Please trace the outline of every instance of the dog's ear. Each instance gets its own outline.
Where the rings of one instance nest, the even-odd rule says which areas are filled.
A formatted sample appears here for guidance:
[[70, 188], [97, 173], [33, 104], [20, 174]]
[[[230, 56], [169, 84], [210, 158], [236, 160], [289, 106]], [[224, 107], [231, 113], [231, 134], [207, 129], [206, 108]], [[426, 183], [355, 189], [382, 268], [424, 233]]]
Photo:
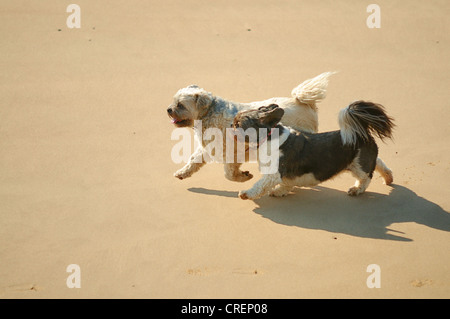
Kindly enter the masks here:
[[258, 108], [261, 112], [259, 117], [261, 122], [268, 126], [273, 127], [280, 121], [284, 114], [284, 109], [280, 108], [275, 104], [271, 104], [270, 106]]
[[258, 108], [259, 111], [267, 112], [272, 110], [279, 107], [278, 106], [277, 104], [271, 104], [268, 106], [263, 106]]
[[212, 98], [210, 94], [209, 95], [206, 91], [203, 91], [196, 93], [194, 97], [197, 108], [200, 113], [206, 111], [211, 104], [212, 102]]

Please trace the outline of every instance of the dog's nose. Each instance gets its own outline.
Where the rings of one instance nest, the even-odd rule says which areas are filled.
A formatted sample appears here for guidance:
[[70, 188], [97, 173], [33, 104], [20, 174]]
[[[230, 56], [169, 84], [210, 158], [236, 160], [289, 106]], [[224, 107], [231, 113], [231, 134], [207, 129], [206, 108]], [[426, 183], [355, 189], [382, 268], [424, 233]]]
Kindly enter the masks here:
[[171, 115], [173, 111], [171, 107], [170, 106], [167, 110], [168, 114]]

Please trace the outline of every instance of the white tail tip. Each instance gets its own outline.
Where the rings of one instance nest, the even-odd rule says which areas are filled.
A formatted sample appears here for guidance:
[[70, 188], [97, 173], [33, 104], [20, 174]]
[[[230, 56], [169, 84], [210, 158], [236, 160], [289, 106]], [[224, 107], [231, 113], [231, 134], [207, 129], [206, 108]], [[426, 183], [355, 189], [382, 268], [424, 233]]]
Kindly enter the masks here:
[[302, 103], [307, 103], [318, 102], [322, 100], [326, 97], [326, 92], [328, 84], [328, 78], [338, 72], [325, 72], [311, 79], [305, 81], [292, 90], [291, 94], [295, 98]]

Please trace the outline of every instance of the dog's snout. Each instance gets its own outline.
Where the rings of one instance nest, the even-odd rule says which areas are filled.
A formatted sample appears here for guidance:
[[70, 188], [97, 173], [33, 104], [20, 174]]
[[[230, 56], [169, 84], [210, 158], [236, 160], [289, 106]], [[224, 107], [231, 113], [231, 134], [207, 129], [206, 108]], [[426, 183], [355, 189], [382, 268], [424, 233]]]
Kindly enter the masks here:
[[167, 112], [170, 116], [171, 115], [173, 111], [171, 107], [170, 106], [167, 110]]

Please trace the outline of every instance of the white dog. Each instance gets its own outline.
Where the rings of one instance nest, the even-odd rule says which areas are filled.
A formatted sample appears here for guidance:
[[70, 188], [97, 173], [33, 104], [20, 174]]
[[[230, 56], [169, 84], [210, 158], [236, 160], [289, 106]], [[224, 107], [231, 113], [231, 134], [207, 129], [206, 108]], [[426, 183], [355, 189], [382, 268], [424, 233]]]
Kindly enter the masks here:
[[[166, 111], [176, 127], [194, 127], [194, 120], [200, 120], [202, 132], [197, 132], [196, 136], [203, 136], [204, 131], [209, 128], [217, 128], [221, 130], [224, 138], [223, 144], [225, 148], [226, 129], [232, 126], [234, 118], [239, 111], [256, 108], [274, 103], [284, 110], [284, 115], [281, 120], [284, 125], [303, 132], [318, 133], [318, 119], [316, 103], [325, 98], [329, 77], [334, 72], [327, 72], [305, 81], [291, 91], [292, 97], [279, 97], [257, 102], [245, 103], [232, 102], [216, 96], [195, 85], [181, 89], [175, 94], [173, 102]], [[208, 141], [201, 140], [202, 146], [198, 147], [191, 156], [188, 163], [173, 175], [178, 178], [183, 179], [188, 178], [205, 164], [205, 147]], [[243, 172], [239, 169], [242, 163], [225, 163], [225, 152], [223, 152], [226, 178], [233, 181], [242, 182], [249, 180], [254, 176], [247, 171]]]

